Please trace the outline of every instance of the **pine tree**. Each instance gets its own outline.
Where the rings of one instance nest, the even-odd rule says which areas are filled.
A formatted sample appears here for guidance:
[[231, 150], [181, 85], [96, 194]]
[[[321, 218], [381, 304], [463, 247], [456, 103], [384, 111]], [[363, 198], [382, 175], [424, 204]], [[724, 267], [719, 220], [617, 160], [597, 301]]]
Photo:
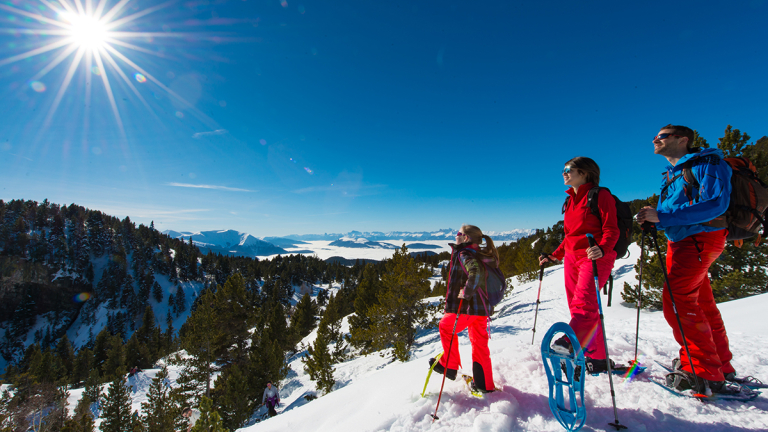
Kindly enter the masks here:
[[159, 283], [156, 280], [152, 285], [152, 295], [156, 302], [160, 303], [163, 299], [163, 292], [162, 288]]
[[306, 293], [297, 304], [292, 317], [289, 330], [291, 334], [295, 336], [297, 342], [301, 339], [310, 334], [314, 327], [315, 321], [316, 304], [313, 303], [308, 293]]
[[120, 337], [116, 336], [111, 338], [110, 347], [107, 354], [107, 358], [102, 367], [102, 376], [109, 380], [115, 378], [117, 373], [124, 373], [126, 368], [125, 359], [125, 350]]
[[229, 432], [223, 425], [221, 417], [218, 412], [213, 409], [211, 399], [204, 396], [201, 398], [200, 409], [200, 417], [190, 432]]
[[56, 374], [57, 380], [61, 382], [71, 382], [74, 370], [74, 365], [75, 359], [74, 348], [65, 333], [59, 340], [56, 346], [55, 351], [60, 367]]
[[190, 316], [184, 325], [181, 340], [181, 344], [191, 357], [184, 360], [184, 367], [178, 382], [181, 386], [183, 392], [189, 400], [198, 400], [202, 393], [210, 397], [210, 381], [215, 369], [216, 356], [214, 354], [215, 342], [222, 330], [216, 321], [215, 294], [210, 289], [201, 295], [197, 308]]
[[373, 264], [367, 264], [364, 269], [354, 302], [355, 315], [349, 317], [350, 332], [350, 343], [356, 347], [366, 352], [371, 349], [372, 339], [364, 337], [365, 332], [369, 330], [371, 325], [372, 320], [368, 317], [368, 312], [369, 308], [378, 303], [378, 296], [382, 289], [379, 277]]
[[72, 382], [75, 384], [81, 383], [87, 379], [93, 368], [93, 352], [91, 349], [84, 347], [78, 351], [75, 358], [72, 376]]
[[215, 407], [222, 417], [222, 424], [226, 427], [234, 430], [243, 426], [260, 404], [259, 389], [255, 384], [248, 364], [240, 365], [234, 364], [224, 369], [217, 378], [213, 392], [214, 394]]
[[93, 369], [88, 376], [84, 388], [83, 397], [88, 399], [92, 403], [96, 405], [97, 407], [101, 407], [103, 396], [101, 392], [101, 382], [98, 370]]
[[287, 375], [289, 368], [285, 361], [285, 351], [283, 343], [279, 338], [280, 332], [285, 332], [285, 319], [282, 313], [282, 306], [278, 303], [264, 305], [265, 311], [256, 329], [260, 329], [253, 336], [252, 342], [249, 353], [250, 366], [255, 384], [255, 388], [263, 389], [267, 382], [277, 383], [284, 379]]
[[175, 392], [171, 389], [167, 368], [163, 367], [156, 375], [151, 384], [147, 393], [147, 402], [141, 403], [144, 414], [142, 418], [143, 424], [147, 432], [174, 432], [177, 427], [177, 421], [181, 413], [181, 407]]
[[176, 292], [174, 308], [177, 314], [181, 314], [186, 311], [186, 298], [185, 293], [182, 287], [178, 285]]
[[94, 432], [94, 420], [91, 408], [92, 401], [85, 395], [83, 395], [76, 405], [73, 417], [66, 420], [60, 432]]
[[331, 297], [320, 321], [318, 329], [318, 334], [323, 334], [327, 344], [333, 343], [334, 347], [331, 356], [335, 364], [345, 360], [344, 353], [346, 348], [344, 335], [341, 330], [341, 320], [343, 319], [342, 304], [345, 300], [342, 296], [340, 291], [339, 295]]
[[307, 347], [308, 355], [302, 358], [305, 372], [310, 376], [310, 379], [316, 382], [317, 389], [325, 394], [330, 393], [335, 383], [333, 376], [334, 371], [332, 358], [328, 348], [328, 342], [325, 335], [326, 331], [318, 331], [318, 335], [314, 344]]
[[132, 416], [130, 390], [126, 385], [125, 379], [122, 373], [118, 370], [117, 376], [108, 388], [104, 403], [104, 408], [101, 416], [102, 422], [100, 427], [101, 431], [108, 432], [126, 432], [126, 425], [131, 425], [133, 421]]

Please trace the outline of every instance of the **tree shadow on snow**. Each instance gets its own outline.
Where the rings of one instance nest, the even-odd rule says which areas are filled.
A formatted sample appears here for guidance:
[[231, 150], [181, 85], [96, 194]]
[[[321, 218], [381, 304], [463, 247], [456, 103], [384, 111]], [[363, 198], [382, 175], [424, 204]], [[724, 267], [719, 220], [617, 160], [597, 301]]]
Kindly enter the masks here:
[[615, 280], [628, 273], [632, 271], [634, 271], [634, 264], [626, 264], [614, 269], [614, 280]]
[[[754, 431], [755, 429], [736, 426], [727, 423], [727, 419], [716, 423], [709, 422], [705, 419], [701, 422], [696, 422], [689, 419], [676, 417], [674, 413], [665, 413], [655, 408], [651, 413], [624, 408], [618, 410], [618, 419], [621, 425], [628, 426], [628, 430], [645, 430], [657, 432], [677, 431], [696, 432], [709, 432], [713, 431], [736, 432]], [[514, 415], [517, 426], [524, 427], [523, 423], [533, 422], [535, 417], [540, 416], [549, 421], [557, 421], [551, 411], [549, 405], [548, 397], [543, 395], [524, 392], [505, 384], [503, 391], [514, 396], [519, 406]], [[611, 431], [616, 429], [608, 424], [615, 421], [613, 407], [593, 407], [586, 404], [587, 420], [581, 431]], [[768, 407], [760, 405], [768, 405], [752, 402], [756, 408], [764, 410]], [[729, 402], [721, 405], [723, 410], [729, 410]]]
[[[500, 309], [496, 310], [494, 314], [491, 318], [496, 319], [502, 318], [513, 314], [518, 312], [519, 310], [523, 309], [527, 311], [535, 310], [536, 304], [535, 300], [530, 302], [524, 302], [509, 304], [506, 305]], [[556, 300], [542, 300], [540, 302], [539, 311], [547, 310], [541, 306], [545, 304]]]

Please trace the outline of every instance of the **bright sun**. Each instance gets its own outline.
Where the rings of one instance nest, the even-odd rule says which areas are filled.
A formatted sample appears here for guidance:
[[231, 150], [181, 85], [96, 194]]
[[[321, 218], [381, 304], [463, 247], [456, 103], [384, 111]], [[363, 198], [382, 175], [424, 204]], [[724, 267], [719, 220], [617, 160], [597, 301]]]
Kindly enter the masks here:
[[[91, 106], [92, 87], [97, 81], [101, 81], [106, 92], [106, 99], [114, 115], [119, 130], [124, 133], [122, 121], [112, 86], [113, 81], [121, 80], [143, 105], [152, 110], [136, 86], [150, 81], [192, 112], [198, 113], [193, 106], [130, 58], [130, 52], [163, 57], [163, 53], [150, 47], [134, 44], [131, 40], [152, 40], [158, 38], [187, 38], [192, 34], [180, 32], [141, 32], [124, 29], [129, 24], [172, 5], [174, 0], [159, 2], [151, 1], [154, 5], [144, 8], [138, 6], [128, 7], [132, 0], [15, 0], [11, 2], [0, 1], [0, 10], [11, 13], [14, 21], [20, 23], [20, 27], [13, 30], [21, 35], [31, 35], [43, 43], [26, 51], [0, 60], [0, 68], [10, 64], [45, 54], [42, 66], [29, 80], [30, 86], [35, 92], [42, 93], [48, 88], [57, 88], [41, 130], [47, 129], [71, 82], [78, 77], [85, 76], [85, 106]], [[55, 79], [48, 74], [62, 64], [66, 64], [60, 81], [54, 85], [45, 86], [43, 79]], [[27, 7], [30, 3], [39, 3], [36, 8]], [[12, 5], [25, 3], [24, 8]], [[25, 18], [19, 21], [16, 16]]]
[[82, 48], [97, 49], [103, 46], [109, 37], [109, 32], [104, 24], [95, 17], [83, 14], [62, 13], [62, 18], [70, 24], [69, 31], [73, 43]]

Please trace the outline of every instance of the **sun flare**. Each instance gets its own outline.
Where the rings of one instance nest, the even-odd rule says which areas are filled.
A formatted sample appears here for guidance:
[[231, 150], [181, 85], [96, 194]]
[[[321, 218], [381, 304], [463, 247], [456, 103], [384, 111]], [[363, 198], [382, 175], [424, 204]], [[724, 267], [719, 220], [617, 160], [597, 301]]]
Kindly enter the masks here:
[[105, 24], [94, 16], [85, 14], [62, 13], [61, 16], [64, 21], [70, 24], [69, 32], [73, 43], [81, 47], [89, 49], [97, 49], [102, 47], [107, 41], [110, 35]]
[[[104, 102], [110, 107], [120, 132], [124, 132], [120, 111], [113, 92], [114, 82], [119, 81], [152, 113], [151, 108], [135, 84], [151, 83], [192, 112], [197, 112], [194, 107], [139, 65], [134, 54], [165, 57], [163, 50], [156, 49], [157, 45], [147, 46], [145, 41], [160, 38], [187, 38], [189, 33], [161, 31], [146, 32], [131, 30], [142, 19], [173, 4], [173, 0], [160, 3], [152, 2], [146, 9], [132, 5], [133, 0], [59, 0], [55, 2], [48, 0], [37, 0], [38, 5], [17, 6], [0, 3], [0, 9], [22, 18], [17, 29], [5, 29], [14, 34], [30, 37], [41, 44], [23, 53], [0, 59], [0, 67], [37, 57], [43, 59], [39, 69], [29, 80], [30, 86], [36, 93], [45, 93], [47, 89], [58, 89], [49, 106], [48, 113], [40, 131], [47, 129], [73, 80], [78, 80], [85, 84], [85, 104], [90, 107], [92, 95], [91, 86], [100, 81], [106, 91]], [[64, 72], [57, 74], [50, 74], [55, 69]]]

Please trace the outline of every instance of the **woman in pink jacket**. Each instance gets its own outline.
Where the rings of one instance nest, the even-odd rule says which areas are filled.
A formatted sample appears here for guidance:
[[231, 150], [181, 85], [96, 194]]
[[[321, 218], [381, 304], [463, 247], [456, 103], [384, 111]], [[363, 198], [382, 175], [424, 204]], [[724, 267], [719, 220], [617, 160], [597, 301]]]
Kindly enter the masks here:
[[[619, 236], [615, 201], [607, 189], [599, 190], [597, 197], [599, 216], [594, 215], [588, 205], [589, 190], [599, 186], [600, 168], [592, 159], [584, 157], [576, 157], [566, 162], [563, 172], [564, 184], [571, 187], [565, 192], [569, 195], [564, 206], [564, 224], [565, 238], [556, 250], [550, 254], [544, 254], [540, 260], [540, 264], [557, 260], [564, 260], [566, 294], [571, 316], [570, 325], [585, 352], [587, 369], [592, 372], [602, 372], [607, 370], [605, 346], [600, 322], [597, 295], [592, 266], [592, 260], [596, 260], [599, 285], [605, 284], [612, 270], [617, 255], [613, 249]], [[554, 348], [571, 349], [571, 342], [564, 336], [554, 342]], [[590, 248], [586, 234], [593, 234], [597, 245]]]

